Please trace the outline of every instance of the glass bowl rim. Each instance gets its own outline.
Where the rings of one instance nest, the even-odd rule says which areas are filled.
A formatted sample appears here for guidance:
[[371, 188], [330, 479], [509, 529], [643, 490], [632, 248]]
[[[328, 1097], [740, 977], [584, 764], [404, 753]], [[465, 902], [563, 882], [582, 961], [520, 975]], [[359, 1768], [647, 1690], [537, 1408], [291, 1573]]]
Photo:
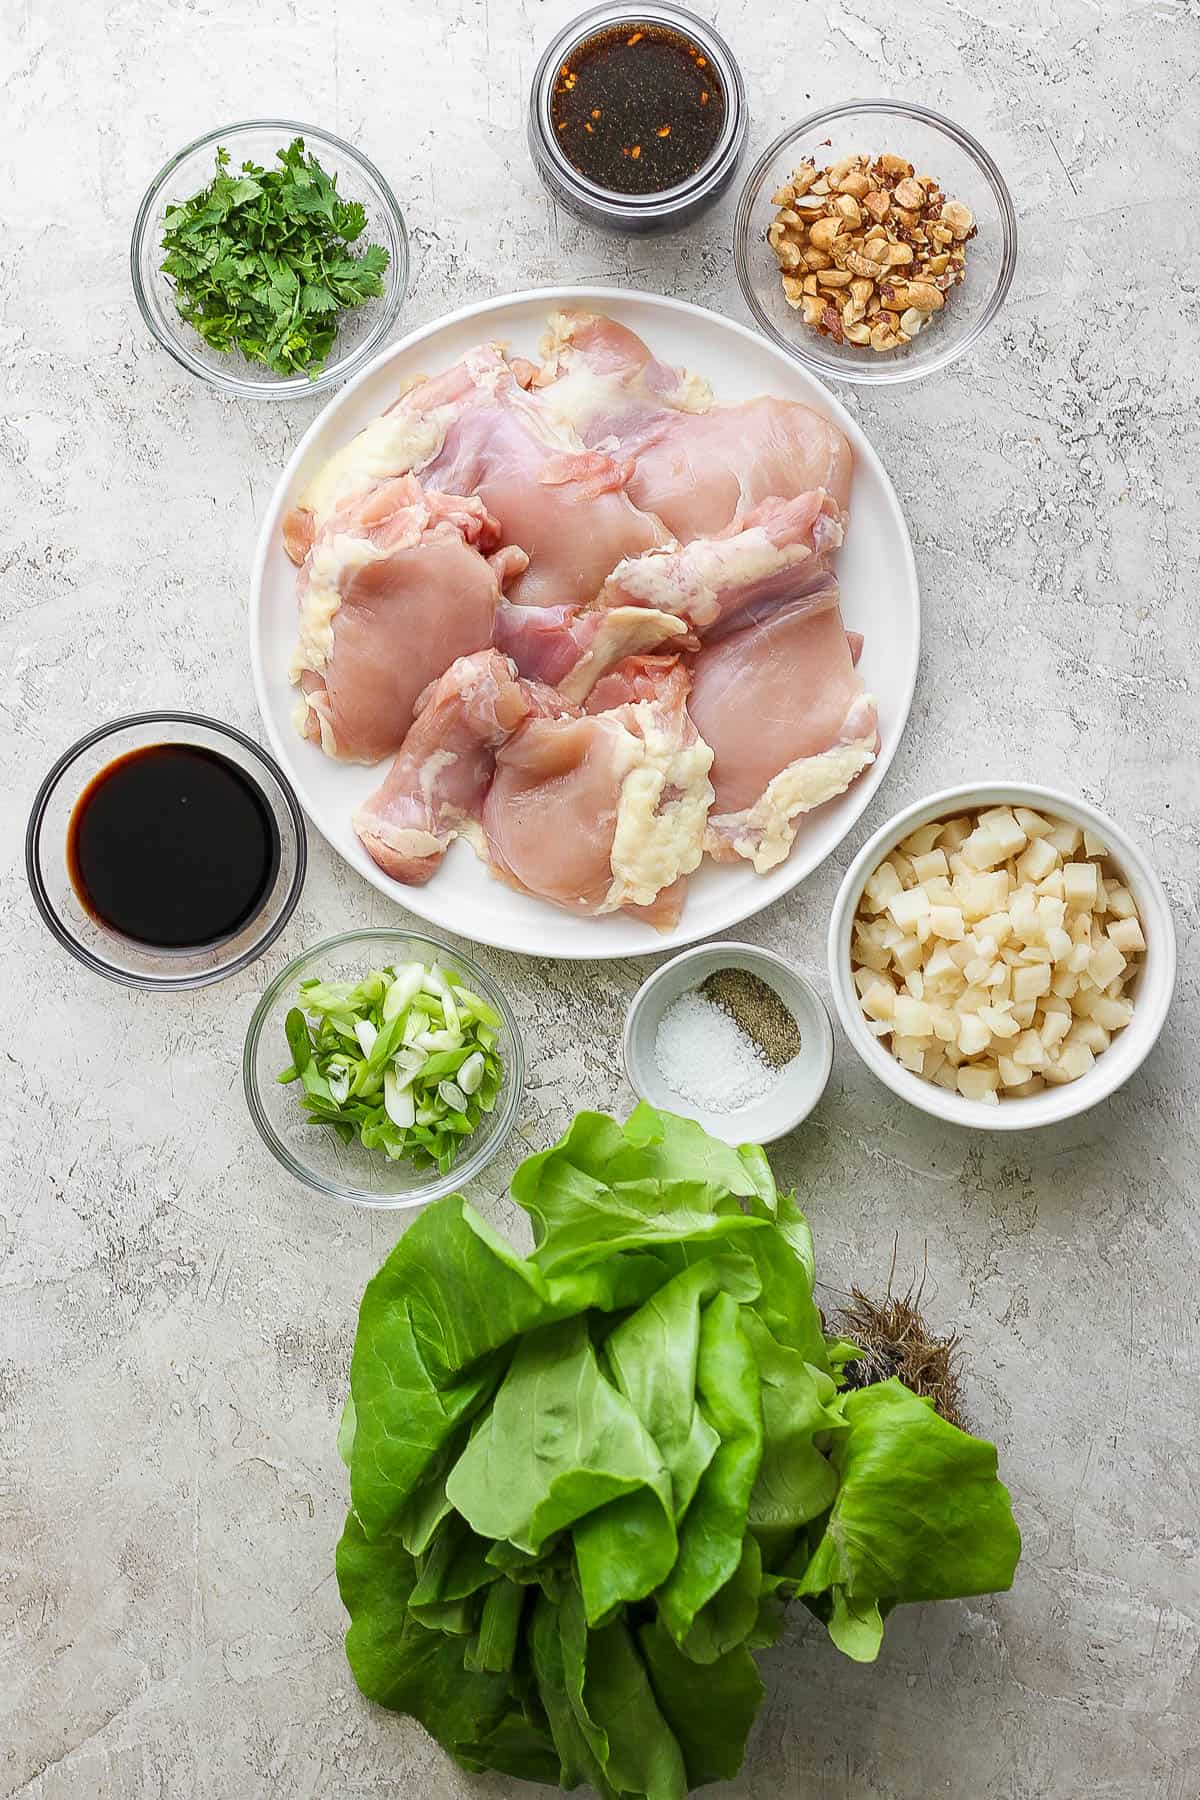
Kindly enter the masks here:
[[[126, 715], [94, 728], [72, 744], [56, 760], [39, 785], [30, 812], [25, 839], [26, 872], [33, 899], [44, 923], [63, 948], [92, 972], [127, 987], [143, 991], [188, 991], [215, 984], [247, 968], [275, 942], [289, 921], [300, 898], [306, 876], [308, 849], [304, 816], [290, 782], [272, 755], [237, 727], [206, 715], [179, 710], [158, 710]], [[229, 963], [188, 975], [157, 976], [122, 970], [87, 948], [69, 927], [51, 900], [40, 866], [42, 830], [50, 801], [63, 775], [86, 751], [122, 730], [161, 724], [197, 726], [234, 742], [267, 770], [281, 793], [292, 827], [296, 862], [288, 891], [270, 928]]]
[[[130, 274], [139, 313], [154, 339], [180, 366], [224, 393], [251, 398], [291, 398], [319, 394], [354, 375], [375, 352], [397, 318], [409, 289], [410, 247], [404, 215], [388, 181], [371, 159], [345, 139], [325, 128], [286, 117], [265, 116], [235, 121], [203, 134], [186, 144], [161, 166], [146, 189], [135, 216], [130, 245]], [[316, 141], [325, 143], [357, 166], [376, 187], [402, 253], [393, 296], [385, 290], [376, 322], [353, 351], [312, 379], [302, 375], [258, 381], [219, 372], [162, 330], [150, 306], [140, 267], [140, 253], [157, 200], [170, 176], [187, 157], [235, 134], [258, 130], [277, 130]]]
[[[1011, 193], [996, 161], [974, 135], [945, 115], [918, 103], [877, 98], [850, 100], [814, 112], [780, 132], [758, 158], [742, 186], [734, 218], [734, 262], [741, 295], [760, 329], [797, 361], [820, 377], [863, 385], [879, 385], [916, 380], [945, 368], [972, 347], [995, 317], [1009, 292], [1018, 259], [1018, 223]], [[751, 210], [772, 162], [789, 143], [824, 125], [857, 113], [888, 115], [915, 120], [951, 139], [979, 169], [993, 194], [1001, 219], [1001, 254], [998, 275], [985, 305], [971, 327], [923, 364], [906, 360], [875, 367], [868, 363], [835, 363], [814, 353], [804, 342], [783, 335], [761, 307], [749, 273], [748, 254]]]
[[[312, 1190], [355, 1206], [383, 1212], [400, 1212], [424, 1206], [459, 1190], [483, 1171], [508, 1142], [516, 1123], [526, 1081], [526, 1060], [523, 1038], [512, 1006], [494, 978], [468, 955], [424, 932], [400, 927], [358, 927], [320, 940], [295, 956], [267, 985], [256, 1004], [246, 1031], [242, 1060], [243, 1089], [248, 1110], [263, 1143], [282, 1167]], [[260, 1099], [254, 1061], [270, 1007], [302, 967], [316, 957], [365, 940], [382, 938], [427, 946], [462, 969], [501, 1013], [513, 1043], [513, 1055], [490, 1137], [419, 1193], [396, 1197], [382, 1196], [326, 1179], [295, 1157], [275, 1132]]]

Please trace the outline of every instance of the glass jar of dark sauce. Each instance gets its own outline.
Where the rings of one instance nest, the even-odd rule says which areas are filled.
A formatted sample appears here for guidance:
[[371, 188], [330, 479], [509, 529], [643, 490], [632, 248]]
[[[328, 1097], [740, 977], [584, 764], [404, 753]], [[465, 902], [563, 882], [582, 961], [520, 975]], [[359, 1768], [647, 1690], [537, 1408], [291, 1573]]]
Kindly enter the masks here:
[[749, 123], [743, 81], [727, 45], [705, 22], [674, 4], [651, 4], [643, 7], [601, 6], [579, 16], [546, 49], [534, 80], [529, 112], [529, 140], [533, 159], [544, 184], [558, 201], [593, 224], [625, 233], [673, 229], [690, 222], [715, 201], [734, 177]]

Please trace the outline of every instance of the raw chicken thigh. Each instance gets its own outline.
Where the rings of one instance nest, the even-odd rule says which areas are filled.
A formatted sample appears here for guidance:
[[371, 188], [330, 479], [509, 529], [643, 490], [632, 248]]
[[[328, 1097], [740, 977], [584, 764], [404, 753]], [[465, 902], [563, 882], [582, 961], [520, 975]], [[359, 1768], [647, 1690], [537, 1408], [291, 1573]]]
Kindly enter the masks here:
[[874, 760], [879, 742], [875, 704], [856, 672], [851, 647], [841, 619], [836, 581], [827, 576], [817, 591], [779, 607], [703, 649], [692, 661], [691, 715], [697, 730], [714, 751], [711, 775], [715, 796], [705, 835], [705, 849], [717, 861], [748, 859], [761, 874], [783, 861], [791, 849], [801, 816], [842, 792]]
[[370, 856], [398, 883], [428, 882], [456, 836], [465, 836], [502, 880], [580, 915], [635, 912], [666, 928], [678, 918], [688, 877], [705, 854], [767, 871], [787, 857], [803, 814], [844, 790], [876, 757], [876, 709], [854, 668], [862, 640], [843, 629], [831, 565], [845, 530], [853, 459], [844, 433], [808, 406], [770, 396], [719, 407], [703, 379], [658, 361], [635, 333], [607, 318], [557, 314], [539, 366], [484, 342], [443, 373], [410, 382], [387, 410], [313, 473], [283, 523], [284, 546], [298, 567], [299, 637], [289, 673], [300, 691], [299, 728], [333, 758], [395, 761], [353, 822]]
[[673, 642], [673, 648], [696, 648], [700, 638], [730, 627], [747, 608], [763, 609], [820, 582], [827, 559], [843, 540], [838, 507], [820, 490], [789, 501], [769, 499], [718, 536], [647, 552], [618, 564], [589, 608], [519, 608], [506, 604], [497, 619], [497, 642], [526, 673], [556, 684], [572, 699], [583, 700], [596, 680], [623, 658]]
[[423, 885], [435, 872], [452, 840], [460, 834], [475, 836], [494, 767], [495, 752], [527, 718], [538, 711], [560, 712], [565, 704], [550, 690], [539, 690], [519, 679], [514, 664], [491, 649], [456, 661], [420, 700], [416, 720], [381, 786], [354, 814], [354, 828], [375, 862], [393, 878], [409, 885]]
[[671, 540], [658, 518], [639, 510], [626, 491], [633, 464], [584, 447], [574, 432], [553, 422], [504, 366], [489, 371], [488, 402], [463, 408], [447, 429], [441, 451], [424, 467], [421, 479], [451, 491], [474, 492], [502, 522], [506, 540], [520, 544], [529, 557], [528, 569], [510, 584], [512, 602], [527, 606], [582, 604], [591, 601], [612, 569], [623, 559]]
[[680, 542], [715, 534], [765, 500], [825, 489], [841, 511], [848, 506], [853, 457], [847, 439], [836, 426], [806, 405], [767, 395], [733, 406], [715, 405], [706, 382], [658, 362], [637, 335], [608, 318], [565, 313], [554, 318], [534, 397], [560, 427], [572, 429], [583, 443], [635, 462], [627, 493], [637, 506], [658, 516]]
[[633, 464], [586, 447], [570, 427], [560, 425], [524, 390], [533, 366], [508, 360], [499, 346], [483, 344], [443, 376], [418, 383], [323, 466], [284, 521], [284, 541], [293, 560], [301, 560], [311, 539], [340, 507], [396, 475], [414, 474], [427, 489], [474, 495], [500, 521], [505, 540], [522, 546], [529, 566], [514, 579], [511, 598], [523, 605], [578, 604], [591, 600], [621, 558], [671, 540], [660, 520], [639, 510], [625, 491]]
[[697, 736], [686, 709], [689, 681], [683, 666], [666, 659], [628, 699], [596, 716], [528, 720], [498, 753], [496, 775], [484, 804], [482, 821], [494, 870], [522, 889], [589, 916], [629, 908], [665, 929], [677, 920], [683, 901], [683, 879], [699, 865], [712, 790], [708, 778], [712, 752]]
[[308, 551], [299, 577], [300, 631], [289, 674], [301, 690], [302, 729], [333, 757], [370, 763], [399, 748], [410, 726], [417, 696], [457, 658], [490, 645], [503, 577], [524, 555], [509, 548], [490, 558], [499, 541], [499, 525], [479, 500], [428, 491], [409, 476], [384, 482], [335, 512], [319, 530]]

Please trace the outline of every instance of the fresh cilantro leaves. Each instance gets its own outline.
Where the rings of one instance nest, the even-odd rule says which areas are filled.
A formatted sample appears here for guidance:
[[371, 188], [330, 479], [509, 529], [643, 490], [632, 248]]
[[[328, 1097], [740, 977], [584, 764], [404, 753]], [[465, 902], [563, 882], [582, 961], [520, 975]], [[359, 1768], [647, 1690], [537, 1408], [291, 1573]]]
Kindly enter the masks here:
[[238, 174], [230, 170], [228, 150], [218, 147], [213, 183], [184, 203], [166, 208], [161, 269], [174, 281], [177, 311], [214, 350], [236, 351], [284, 376], [304, 373], [313, 378], [322, 370], [336, 337], [341, 313], [381, 294], [389, 257], [386, 248], [372, 243], [355, 255], [350, 249], [366, 227], [362, 204], [340, 198], [332, 178], [298, 138], [276, 154], [279, 167], [266, 170], [247, 160]]

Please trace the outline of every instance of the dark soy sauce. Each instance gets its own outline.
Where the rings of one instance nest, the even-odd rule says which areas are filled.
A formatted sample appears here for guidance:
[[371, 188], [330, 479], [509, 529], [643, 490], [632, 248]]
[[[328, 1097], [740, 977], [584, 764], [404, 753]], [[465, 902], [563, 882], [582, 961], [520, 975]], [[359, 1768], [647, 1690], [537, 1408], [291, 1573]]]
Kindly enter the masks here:
[[664, 192], [696, 174], [710, 157], [721, 135], [725, 117], [725, 97], [711, 61], [694, 41], [666, 25], [632, 22], [603, 28], [580, 42], [558, 71], [551, 97], [551, 120], [560, 149], [579, 172], [600, 186], [625, 195]]
[[232, 937], [258, 912], [273, 887], [280, 863], [280, 838], [274, 818], [261, 791], [237, 765], [219, 753], [198, 746], [166, 743], [138, 749], [110, 763], [95, 776], [75, 805], [68, 828], [67, 859], [71, 881], [83, 906], [96, 921], [127, 938], [158, 949], [201, 948]]

